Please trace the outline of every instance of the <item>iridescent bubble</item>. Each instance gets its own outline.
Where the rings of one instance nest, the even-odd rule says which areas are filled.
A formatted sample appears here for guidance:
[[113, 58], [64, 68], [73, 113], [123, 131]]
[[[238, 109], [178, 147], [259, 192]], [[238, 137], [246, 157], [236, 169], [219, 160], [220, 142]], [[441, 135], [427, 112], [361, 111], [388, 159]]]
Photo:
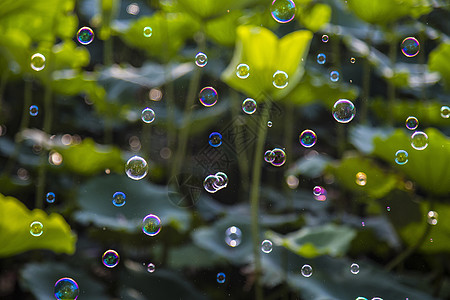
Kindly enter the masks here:
[[353, 57], [352, 58], [351, 56], [350, 61], [353, 65], [356, 61], [357, 60]]
[[404, 150], [398, 150], [395, 154], [395, 162], [399, 165], [403, 165], [407, 163], [408, 161], [408, 153]]
[[39, 109], [38, 106], [34, 105], [31, 105], [29, 109], [30, 115], [33, 116], [37, 116], [38, 114]]
[[375, 297], [370, 300], [383, 300], [383, 299], [379, 297]]
[[369, 300], [367, 298], [363, 297], [358, 297], [354, 300]]
[[255, 100], [251, 98], [248, 98], [244, 100], [242, 104], [242, 110], [247, 114], [252, 114], [256, 111], [257, 107], [257, 104]]
[[286, 72], [278, 70], [273, 75], [273, 85], [277, 88], [281, 89], [285, 88], [288, 84], [288, 75]]
[[213, 147], [219, 147], [222, 143], [222, 136], [221, 134], [217, 132], [214, 132], [209, 135], [209, 144]]
[[330, 80], [333, 82], [337, 82], [339, 79], [339, 72], [337, 71], [331, 71], [330, 74]]
[[359, 265], [355, 263], [353, 263], [352, 265], [351, 263], [350, 269], [351, 273], [356, 275], [357, 274], [359, 273]]
[[300, 143], [303, 146], [307, 148], [314, 146], [317, 141], [317, 136], [314, 131], [307, 129], [309, 130], [305, 130], [301, 133], [299, 137]]
[[274, 156], [274, 160], [270, 163], [274, 166], [279, 167], [283, 165], [286, 161], [286, 154], [284, 150], [279, 148], [276, 148], [272, 150]]
[[264, 160], [269, 163], [273, 162], [275, 159], [275, 155], [272, 150], [267, 150], [264, 155]]
[[326, 55], [322, 53], [321, 53], [317, 55], [317, 63], [320, 64], [325, 64], [326, 60]]
[[215, 186], [217, 186], [216, 181], [219, 179], [214, 175], [208, 175], [204, 180], [203, 185], [205, 190], [210, 193], [214, 193], [217, 192], [218, 188]]
[[408, 57], [413, 57], [417, 55], [419, 53], [420, 49], [420, 44], [418, 40], [416, 38], [412, 37], [408, 37], [404, 39], [401, 44], [401, 50], [404, 55]]
[[206, 66], [207, 62], [207, 55], [205, 53], [199, 52], [195, 57], [195, 63], [198, 67], [202, 67]]
[[228, 177], [227, 176], [224, 172], [218, 172], [215, 174], [216, 180], [213, 184], [216, 188], [217, 189], [221, 189], [226, 187], [229, 181]]
[[30, 65], [32, 69], [36, 71], [40, 71], [44, 69], [45, 67], [45, 60], [46, 62], [45, 56], [40, 53], [36, 53], [31, 56], [31, 61]]
[[241, 242], [242, 234], [241, 230], [237, 227], [236, 226], [232, 226], [228, 228], [225, 233], [225, 241], [230, 247], [234, 247], [238, 246]]
[[428, 138], [427, 134], [421, 131], [417, 131], [413, 133], [411, 137], [411, 145], [414, 149], [419, 150], [424, 150], [428, 145]]
[[221, 272], [217, 274], [217, 282], [221, 284], [225, 282], [226, 276], [224, 273]]
[[149, 273], [153, 273], [154, 272], [156, 268], [154, 264], [153, 263], [149, 263], [147, 266], [147, 270]]
[[391, 208], [389, 206], [386, 208], [389, 213], [391, 209]]
[[269, 240], [264, 240], [261, 245], [261, 248], [262, 252], [267, 253], [268, 253], [272, 252], [273, 248], [273, 245], [271, 241]]
[[71, 278], [65, 277], [60, 279], [55, 283], [54, 290], [54, 296], [55, 296], [57, 300], [76, 300], [79, 294], [79, 289], [78, 285], [75, 280]]
[[239, 64], [237, 67], [236, 73], [237, 77], [241, 79], [245, 79], [249, 77], [250, 73], [250, 67], [246, 64]]
[[83, 45], [87, 45], [91, 43], [93, 41], [94, 37], [94, 33], [92, 29], [88, 27], [81, 27], [77, 33], [77, 41]]
[[450, 107], [448, 106], [442, 106], [440, 110], [441, 117], [444, 118], [449, 118], [450, 116]]
[[141, 117], [142, 121], [148, 124], [153, 122], [155, 119], [155, 112], [151, 109], [147, 107], [141, 112]]
[[120, 259], [119, 255], [116, 251], [112, 250], [108, 250], [106, 251], [105, 251], [102, 257], [102, 262], [105, 267], [112, 268], [118, 265]]
[[361, 186], [365, 186], [367, 182], [367, 175], [363, 172], [358, 172], [356, 175], [356, 184], [357, 184]]
[[155, 215], [151, 214], [150, 214], [143, 218], [142, 229], [143, 231], [146, 235], [153, 236], [157, 235], [161, 230], [162, 225], [159, 217]]
[[341, 123], [347, 123], [354, 119], [356, 113], [356, 109], [354, 105], [350, 100], [344, 99], [339, 99], [334, 105], [332, 111], [333, 116], [335, 120]]
[[152, 36], [152, 28], [147, 26], [148, 27], [144, 27], [143, 32], [144, 37], [148, 37], [147, 38]]
[[123, 192], [115, 192], [113, 195], [112, 203], [117, 207], [121, 207], [121, 206], [125, 205], [126, 201], [125, 202], [126, 196]]
[[139, 156], [132, 156], [127, 162], [125, 167], [125, 171], [128, 177], [134, 180], [139, 180], [143, 178], [147, 175], [148, 169], [148, 165], [146, 161], [146, 160]]
[[322, 42], [326, 43], [330, 40], [329, 39], [328, 35], [322, 35]]
[[37, 237], [42, 235], [43, 233], [43, 225], [42, 223], [38, 221], [35, 221], [30, 224], [30, 234], [33, 236]]
[[315, 200], [320, 201], [325, 201], [327, 198], [327, 193], [326, 189], [321, 186], [315, 186], [313, 189], [313, 195]]
[[207, 107], [210, 107], [216, 104], [218, 99], [218, 94], [216, 90], [214, 88], [210, 87], [206, 87], [202, 89], [199, 94], [199, 100], [202, 104], [203, 105]]
[[279, 23], [287, 23], [291, 21], [295, 16], [296, 9], [295, 4], [292, 0], [274, 0], [272, 3], [271, 9], [271, 14], [275, 21]]
[[301, 268], [301, 274], [305, 277], [310, 277], [312, 275], [313, 271], [312, 267], [310, 265], [306, 264]]
[[49, 203], [54, 203], [56, 198], [55, 193], [51, 192], [48, 192], [46, 195], [46, 201]]
[[419, 122], [417, 118], [412, 116], [410, 116], [406, 119], [405, 124], [407, 129], [411, 130], [415, 130], [418, 126]]
[[427, 215], [427, 222], [431, 225], [436, 225], [438, 222], [438, 213], [435, 211], [429, 211]]
[[268, 121], [267, 124], [268, 127], [272, 127], [273, 124], [272, 121]]

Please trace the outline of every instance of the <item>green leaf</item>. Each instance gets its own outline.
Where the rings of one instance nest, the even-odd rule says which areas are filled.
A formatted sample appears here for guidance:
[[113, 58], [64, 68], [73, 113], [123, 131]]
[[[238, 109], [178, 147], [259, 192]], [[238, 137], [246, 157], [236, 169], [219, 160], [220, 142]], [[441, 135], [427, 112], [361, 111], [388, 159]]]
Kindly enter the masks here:
[[297, 20], [308, 29], [314, 32], [318, 31], [330, 22], [331, 16], [332, 11], [330, 6], [326, 4], [321, 3], [317, 3], [311, 7], [307, 7], [306, 9], [298, 9], [298, 15]]
[[178, 0], [177, 3], [181, 11], [185, 11], [193, 16], [195, 19], [208, 20], [216, 18], [226, 14], [228, 10], [229, 11], [235, 11], [242, 8], [246, 7], [258, 1], [259, 0], [230, 0], [226, 1], [206, 0]]
[[31, 56], [28, 49], [29, 49], [31, 43], [31, 39], [24, 31], [14, 28], [7, 28], [9, 29], [0, 30], [0, 67], [3, 71], [7, 69], [14, 70], [12, 63], [13, 61], [21, 68], [15, 72], [17, 73], [20, 71], [26, 70], [30, 70], [30, 58]]
[[450, 55], [450, 43], [442, 43], [430, 53], [429, 58], [428, 66], [431, 71], [435, 71], [439, 72], [447, 89], [450, 89], [450, 67], [448, 63], [448, 58]]
[[[290, 92], [298, 83], [302, 77], [304, 72], [304, 64], [312, 36], [311, 31], [295, 31], [279, 39], [269, 30], [263, 27], [249, 26], [246, 25], [237, 27], [237, 34], [238, 38], [233, 58], [221, 77], [223, 81], [233, 88], [242, 92], [256, 100], [261, 100], [261, 94], [269, 94], [273, 99], [278, 100]], [[286, 72], [289, 77], [289, 83], [287, 87], [283, 89], [276, 88], [273, 84], [273, 74], [279, 70]], [[243, 62], [250, 67], [250, 73], [249, 77], [245, 79], [241, 79], [236, 76], [236, 67]]]
[[[76, 237], [71, 231], [70, 227], [61, 215], [54, 213], [48, 215], [40, 209], [28, 210], [24, 204], [14, 197], [10, 197], [0, 194], [0, 243], [3, 247], [0, 247], [0, 257], [10, 256], [34, 249], [45, 249], [50, 250], [56, 253], [62, 253], [73, 254], [75, 251]], [[30, 234], [30, 224], [35, 221], [42, 222], [43, 228], [43, 232], [41, 236], [35, 237]]]
[[238, 10], [231, 12], [220, 18], [212, 20], [205, 25], [205, 31], [210, 38], [215, 41], [222, 45], [230, 46], [234, 45], [236, 38], [236, 28], [238, 25], [239, 19], [243, 17], [243, 13]]

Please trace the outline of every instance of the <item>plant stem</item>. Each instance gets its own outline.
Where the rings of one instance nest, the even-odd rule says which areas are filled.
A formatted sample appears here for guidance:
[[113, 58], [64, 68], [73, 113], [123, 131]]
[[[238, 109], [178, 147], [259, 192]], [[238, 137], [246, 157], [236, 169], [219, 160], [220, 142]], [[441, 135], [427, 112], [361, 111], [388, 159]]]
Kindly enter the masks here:
[[363, 61], [363, 87], [362, 96], [361, 119], [361, 123], [365, 124], [366, 122], [367, 124], [367, 116], [369, 103], [370, 89], [370, 76], [371, 68], [369, 59], [371, 52], [371, 46], [373, 30], [373, 27], [370, 27], [369, 30], [368, 34], [366, 38], [366, 43], [368, 48], [368, 52], [367, 56]]
[[[388, 104], [388, 124], [393, 126], [394, 120], [393, 110], [394, 111], [396, 89], [394, 84], [393, 84], [392, 80], [387, 80], [387, 84]], [[391, 36], [389, 47], [389, 51], [390, 67], [391, 67], [393, 72], [395, 72], [395, 64], [397, 56], [397, 40], [395, 35], [394, 30], [390, 30]], [[395, 73], [392, 74], [395, 75]]]
[[[9, 71], [8, 68], [5, 68], [5, 69], [2, 73], [0, 80], [0, 112], [2, 111], [3, 97], [8, 79], [9, 75]], [[0, 116], [1, 118], [1, 114]]]

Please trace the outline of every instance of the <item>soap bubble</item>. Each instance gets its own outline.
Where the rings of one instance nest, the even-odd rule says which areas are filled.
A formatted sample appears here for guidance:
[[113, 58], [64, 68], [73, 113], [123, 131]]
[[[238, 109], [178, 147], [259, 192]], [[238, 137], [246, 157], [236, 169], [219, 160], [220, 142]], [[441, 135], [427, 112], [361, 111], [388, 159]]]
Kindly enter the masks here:
[[354, 300], [369, 300], [367, 298], [363, 297], [358, 297]]
[[395, 154], [395, 162], [399, 165], [403, 165], [407, 163], [408, 161], [408, 153], [404, 150], [398, 150]]
[[200, 67], [202, 67], [206, 66], [207, 62], [207, 55], [205, 53], [199, 52], [195, 57], [195, 64]]
[[427, 222], [431, 225], [436, 225], [438, 222], [438, 213], [435, 211], [429, 211], [427, 215]]
[[269, 163], [272, 163], [275, 159], [275, 155], [272, 150], [267, 150], [264, 155], [264, 160]]
[[142, 121], [146, 123], [152, 123], [155, 119], [155, 112], [151, 109], [147, 107], [143, 111], [142, 109], [141, 117]]
[[147, 270], [149, 273], [153, 273], [154, 272], [156, 268], [154, 264], [153, 263], [149, 263], [147, 266]]
[[116, 251], [112, 250], [109, 250], [105, 251], [102, 257], [102, 261], [104, 266], [110, 268], [112, 268], [118, 265], [120, 259], [119, 255]]
[[412, 57], [416, 56], [419, 52], [420, 48], [420, 44], [418, 40], [416, 38], [412, 37], [408, 37], [404, 39], [401, 44], [401, 50], [404, 55], [408, 57]]
[[417, 118], [412, 116], [409, 116], [406, 120], [405, 124], [407, 129], [411, 130], [415, 130], [418, 126], [419, 122]]
[[232, 226], [228, 228], [225, 233], [225, 241], [230, 247], [234, 247], [238, 246], [241, 242], [242, 233], [240, 229], [239, 228], [235, 226]]
[[267, 124], [268, 127], [272, 127], [273, 124], [272, 121], [268, 121]]
[[222, 284], [223, 283], [225, 282], [226, 276], [224, 273], [221, 272], [217, 274], [217, 282]]
[[286, 154], [284, 150], [279, 148], [276, 148], [272, 150], [274, 156], [274, 160], [270, 163], [274, 166], [279, 167], [283, 165], [286, 161]]
[[314, 146], [317, 141], [317, 136], [314, 131], [307, 129], [309, 130], [305, 130], [301, 133], [299, 137], [300, 143], [303, 146], [307, 148]]
[[139, 156], [132, 156], [127, 162], [125, 167], [125, 171], [128, 177], [134, 180], [139, 180], [143, 178], [147, 175], [148, 169], [148, 165], [146, 161], [146, 160]]
[[242, 104], [242, 110], [247, 114], [252, 114], [256, 111], [257, 107], [257, 104], [255, 100], [251, 98], [248, 98], [244, 100]]
[[313, 271], [312, 267], [310, 265], [306, 264], [301, 268], [301, 274], [305, 277], [310, 277], [312, 275]]
[[330, 40], [329, 39], [328, 35], [322, 35], [322, 42], [326, 43]]
[[30, 234], [33, 236], [37, 237], [42, 235], [43, 233], [43, 225], [42, 223], [38, 221], [35, 221], [30, 224]]
[[147, 38], [152, 36], [152, 28], [147, 26], [148, 27], [144, 27], [143, 32], [144, 37], [148, 37]]
[[38, 114], [39, 109], [38, 106], [34, 105], [31, 105], [29, 109], [30, 115], [33, 116], [37, 116]]
[[272, 252], [273, 248], [273, 245], [271, 241], [269, 240], [264, 240], [261, 245], [261, 248], [262, 252], [267, 253], [268, 253]]
[[356, 61], [357, 60], [353, 57], [352, 58], [351, 56], [350, 61], [353, 65]]
[[45, 67], [45, 60], [46, 62], [45, 56], [40, 53], [36, 53], [31, 56], [31, 62], [30, 64], [32, 69], [36, 71], [40, 71], [44, 69]]
[[367, 175], [363, 172], [358, 172], [356, 175], [356, 183], [361, 186], [365, 186], [367, 182]]
[[241, 79], [245, 79], [249, 77], [250, 73], [250, 67], [246, 64], [239, 64], [237, 67], [236, 73], [237, 77]]
[[229, 181], [229, 180], [227, 176], [224, 172], [218, 172], [215, 174], [216, 180], [213, 184], [217, 189], [221, 189], [226, 187]]
[[353, 263], [352, 265], [351, 263], [350, 269], [351, 273], [356, 275], [357, 274], [359, 273], [359, 265], [355, 263]]
[[288, 75], [286, 72], [278, 70], [273, 75], [273, 85], [277, 88], [281, 89], [285, 88], [288, 84]]
[[210, 107], [216, 104], [218, 99], [218, 94], [216, 90], [214, 88], [210, 87], [206, 87], [202, 89], [199, 94], [199, 101], [206, 107]]
[[79, 43], [83, 45], [87, 45], [91, 43], [93, 41], [94, 37], [94, 33], [92, 29], [88, 27], [81, 27], [77, 33], [77, 39]]
[[125, 205], [126, 201], [125, 202], [126, 196], [123, 192], [115, 192], [113, 195], [112, 203], [117, 207], [121, 207], [121, 206]]
[[161, 221], [159, 217], [155, 215], [151, 214], [150, 214], [143, 218], [142, 229], [143, 231], [146, 235], [153, 236], [157, 235], [161, 230], [162, 224], [161, 226]]
[[219, 189], [215, 186], [217, 186], [216, 181], [219, 179], [214, 175], [208, 175], [205, 179], [203, 183], [204, 188], [207, 192], [212, 193], [218, 192], [216, 191]]
[[317, 63], [320, 64], [325, 64], [326, 60], [326, 55], [322, 53], [321, 53], [317, 55]]
[[65, 277], [60, 279], [55, 283], [54, 290], [54, 296], [55, 296], [57, 300], [76, 300], [79, 294], [79, 289], [78, 285], [75, 280], [71, 278]]
[[424, 150], [428, 145], [428, 138], [427, 134], [421, 131], [417, 131], [413, 133], [411, 137], [411, 145], [414, 149], [419, 150]]
[[292, 0], [274, 0], [272, 3], [270, 10], [271, 10], [271, 14], [275, 21], [279, 23], [287, 23], [291, 21], [295, 16], [296, 9], [295, 4]]
[[339, 72], [337, 71], [331, 71], [330, 74], [330, 80], [334, 82], [337, 82], [339, 79]]
[[347, 123], [354, 119], [356, 113], [356, 109], [354, 105], [350, 100], [344, 99], [339, 99], [334, 105], [332, 111], [333, 116], [335, 120], [341, 123]]
[[214, 132], [209, 135], [209, 144], [213, 147], [219, 147], [222, 143], [222, 136], [221, 134], [217, 132]]
[[440, 110], [441, 117], [444, 118], [449, 118], [450, 116], [450, 107], [448, 106], [442, 106]]
[[56, 198], [55, 195], [56, 194], [52, 192], [48, 192], [46, 195], [46, 201], [49, 203], [54, 203]]
[[313, 189], [313, 195], [315, 200], [320, 201], [325, 201], [327, 198], [327, 193], [326, 189], [321, 186], [315, 186]]

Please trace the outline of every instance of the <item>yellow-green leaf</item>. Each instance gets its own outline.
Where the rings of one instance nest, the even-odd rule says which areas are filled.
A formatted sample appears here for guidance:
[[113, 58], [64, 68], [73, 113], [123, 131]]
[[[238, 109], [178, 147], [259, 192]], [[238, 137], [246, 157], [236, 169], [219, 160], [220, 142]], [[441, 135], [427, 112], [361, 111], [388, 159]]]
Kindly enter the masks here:
[[440, 73], [442, 77], [444, 83], [448, 90], [450, 87], [450, 66], [448, 63], [448, 57], [450, 57], [450, 43], [443, 43], [431, 52], [429, 58], [429, 69], [432, 71], [436, 71]]
[[299, 9], [299, 13], [297, 19], [298, 21], [308, 29], [314, 32], [316, 32], [322, 28], [330, 22], [332, 10], [330, 6], [326, 4], [318, 3], [310, 8], [304, 9]]

